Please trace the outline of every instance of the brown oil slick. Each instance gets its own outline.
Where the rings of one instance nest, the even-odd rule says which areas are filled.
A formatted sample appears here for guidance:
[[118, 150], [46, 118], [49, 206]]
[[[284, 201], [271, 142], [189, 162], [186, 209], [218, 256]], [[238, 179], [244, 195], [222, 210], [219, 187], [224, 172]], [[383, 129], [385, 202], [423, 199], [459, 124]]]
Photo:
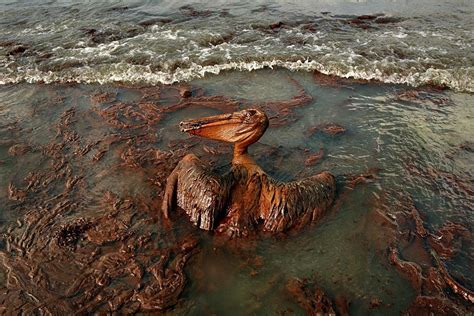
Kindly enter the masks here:
[[323, 290], [319, 288], [314, 284], [307, 284], [310, 282], [305, 282], [301, 280], [297, 279], [293, 279], [288, 282], [287, 287], [288, 292], [303, 308], [306, 312], [307, 315], [332, 314], [335, 314], [335, 310], [332, 302], [325, 294]]
[[[462, 241], [468, 243], [472, 241], [472, 234], [460, 224], [448, 223], [437, 232], [433, 233], [425, 228], [424, 222], [410, 197], [399, 194], [398, 199], [401, 203], [395, 207], [389, 208], [376, 206], [373, 211], [373, 221], [381, 230], [379, 234], [381, 241], [377, 241], [382, 255], [384, 246], [388, 244], [387, 253], [388, 262], [404, 277], [410, 282], [416, 294], [416, 298], [405, 312], [410, 315], [446, 314], [463, 315], [473, 313], [474, 294], [471, 290], [463, 286], [450, 275], [442, 259], [447, 260], [459, 249], [451, 244], [455, 236], [460, 237]], [[447, 246], [450, 250], [446, 251]]]
[[[90, 98], [95, 107], [83, 110], [73, 105], [62, 113], [55, 124], [55, 131], [48, 143], [36, 148], [21, 144], [11, 145], [9, 153], [16, 156], [33, 151], [44, 160], [41, 168], [28, 171], [22, 179], [14, 179], [8, 187], [9, 208], [20, 215], [16, 225], [10, 226], [4, 236], [0, 253], [2, 269], [5, 273], [5, 284], [0, 293], [1, 312], [32, 314], [84, 314], [98, 312], [119, 312], [127, 314], [149, 310], [166, 310], [177, 304], [186, 284], [185, 264], [199, 248], [197, 239], [190, 233], [183, 233], [179, 239], [172, 231], [158, 228], [161, 221], [157, 213], [161, 185], [172, 167], [184, 154], [181, 150], [161, 151], [152, 145], [157, 139], [151, 131], [162, 116], [159, 104], [148, 102], [146, 92], [138, 105], [119, 102], [112, 93], [98, 92]], [[119, 195], [107, 190], [93, 191], [110, 173], [130, 170], [141, 175], [155, 193], [123, 194]], [[98, 128], [106, 133], [88, 134], [78, 124], [83, 120], [95, 124], [109, 125], [111, 129]], [[107, 169], [95, 168], [112, 157], [116, 163]]]
[[[287, 85], [296, 87], [297, 93], [288, 99], [258, 103], [221, 95], [207, 95], [203, 89], [188, 85], [149, 87], [123, 87], [131, 94], [124, 98], [120, 85], [114, 88], [98, 86], [77, 89], [66, 85], [59, 87], [44, 87], [46, 104], [39, 103], [32, 111], [49, 118], [36, 143], [23, 137], [32, 127], [17, 119], [1, 125], [2, 137], [0, 145], [7, 158], [0, 160], [2, 167], [14, 159], [21, 161], [21, 168], [8, 175], [1, 196], [3, 200], [0, 246], [0, 314], [153, 314], [170, 312], [193, 305], [193, 298], [186, 293], [189, 288], [214, 288], [215, 284], [206, 283], [210, 276], [198, 264], [206, 255], [231, 252], [245, 263], [236, 270], [255, 279], [269, 272], [264, 269], [273, 263], [258, 253], [259, 242], [268, 238], [279, 242], [302, 232], [257, 237], [250, 234], [245, 238], [231, 240], [224, 234], [205, 234], [185, 221], [185, 212], [178, 208], [171, 223], [162, 216], [161, 209], [167, 179], [175, 168], [192, 151], [206, 160], [213, 167], [229, 167], [224, 163], [233, 155], [228, 145], [195, 138], [168, 140], [159, 132], [174, 115], [185, 109], [203, 109], [223, 113], [252, 108], [269, 113], [269, 128], [289, 127], [301, 117], [300, 109], [314, 99], [296, 80], [288, 80]], [[465, 245], [472, 245], [472, 229], [458, 222], [444, 222], [437, 230], [430, 227], [408, 193], [390, 191], [367, 202], [368, 213], [364, 234], [369, 245], [389, 270], [396, 271], [412, 285], [415, 295], [405, 312], [409, 314], [448, 314], [465, 315], [473, 312], [473, 293], [448, 264]], [[326, 272], [320, 271], [307, 279], [295, 277], [297, 272], [288, 270], [271, 276], [268, 283], [255, 291], [262, 301], [277, 292], [291, 300], [307, 314], [332, 313], [347, 315], [355, 304], [354, 298], [331, 291], [318, 277]], [[407, 161], [407, 172], [432, 183], [441, 180], [466, 197], [465, 205], [471, 209], [473, 188], [470, 179], [431, 167], [424, 168]], [[333, 207], [335, 215], [348, 193], [358, 188], [367, 187], [378, 178], [379, 170], [369, 168], [366, 173], [356, 173], [338, 181], [338, 197]], [[335, 123], [322, 123], [301, 137], [314, 138], [322, 136], [335, 141], [352, 136], [352, 129]], [[281, 187], [269, 180], [258, 182], [244, 170], [235, 167], [232, 174], [246, 185], [272, 192]], [[302, 145], [299, 151], [302, 166], [322, 165], [331, 153], [327, 148], [307, 152]], [[274, 170], [287, 163], [277, 145], [255, 144], [256, 153], [274, 159]], [[289, 227], [298, 228], [313, 218], [303, 217], [301, 223], [270, 222], [269, 230]], [[387, 307], [385, 301], [370, 296], [367, 308], [377, 311]], [[223, 217], [224, 228], [243, 223], [238, 217]], [[424, 92], [399, 95], [400, 100], [425, 98]], [[324, 78], [328, 83], [342, 89], [347, 82], [333, 82], [335, 78]], [[459, 144], [459, 151], [472, 152], [470, 144]], [[432, 106], [441, 107], [449, 103], [441, 98]], [[205, 225], [218, 227], [217, 222], [204, 221]], [[398, 204], [389, 203], [389, 196], [398, 200]], [[256, 201], [247, 195], [248, 206]], [[225, 280], [226, 274], [222, 272], [217, 281]], [[256, 218], [251, 224], [262, 225]], [[284, 187], [282, 197], [290, 190]], [[80, 102], [87, 97], [86, 107]]]

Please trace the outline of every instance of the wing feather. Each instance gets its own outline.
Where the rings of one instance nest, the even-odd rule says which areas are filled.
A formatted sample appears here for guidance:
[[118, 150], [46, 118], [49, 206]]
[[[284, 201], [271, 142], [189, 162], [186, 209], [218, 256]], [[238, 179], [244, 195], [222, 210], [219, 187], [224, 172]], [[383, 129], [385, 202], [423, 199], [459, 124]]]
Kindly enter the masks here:
[[176, 197], [178, 206], [182, 208], [190, 217], [190, 219], [194, 224], [202, 229], [209, 230], [214, 229], [218, 219], [222, 217], [229, 194], [230, 185], [232, 180], [228, 175], [221, 176], [213, 172], [196, 157], [193, 155], [188, 155], [176, 167], [179, 171], [177, 177], [177, 182]]
[[265, 230], [275, 232], [280, 232], [296, 225], [303, 225], [310, 221], [314, 221], [320, 218], [320, 217], [333, 202], [335, 195], [335, 181], [334, 176], [327, 172], [323, 172], [314, 176], [302, 180], [285, 183], [278, 182], [268, 177], [262, 177], [261, 212], [264, 221], [263, 225]]

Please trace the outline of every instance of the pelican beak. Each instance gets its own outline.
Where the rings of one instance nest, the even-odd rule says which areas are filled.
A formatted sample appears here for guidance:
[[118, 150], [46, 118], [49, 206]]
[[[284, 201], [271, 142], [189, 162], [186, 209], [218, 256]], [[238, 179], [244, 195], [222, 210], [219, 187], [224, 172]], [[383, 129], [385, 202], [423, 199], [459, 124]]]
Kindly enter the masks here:
[[179, 124], [181, 132], [186, 132], [192, 134], [198, 134], [198, 131], [205, 128], [210, 128], [229, 124], [234, 123], [241, 123], [237, 118], [233, 117], [233, 113], [231, 114], [224, 114], [188, 120], [183, 121]]
[[182, 132], [186, 132], [192, 135], [195, 135], [211, 139], [234, 143], [240, 142], [260, 137], [268, 126], [268, 119], [264, 113], [255, 109], [248, 109], [228, 114], [224, 114], [182, 121], [180, 124], [180, 128]]

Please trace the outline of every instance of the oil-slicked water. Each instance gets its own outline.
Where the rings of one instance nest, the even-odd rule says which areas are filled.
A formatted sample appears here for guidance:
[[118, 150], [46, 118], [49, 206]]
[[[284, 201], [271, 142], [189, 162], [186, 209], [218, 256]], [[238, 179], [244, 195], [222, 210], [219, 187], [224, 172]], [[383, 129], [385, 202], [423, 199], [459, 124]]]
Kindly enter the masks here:
[[473, 20], [474, 6], [470, 0], [434, 0], [412, 1], [399, 0], [355, 1], [326, 1], [271, 2], [263, 1], [216, 2], [202, 1], [135, 1], [126, 3], [114, 1], [96, 3], [61, 1], [46, 3], [40, 1], [0, 2], [0, 83], [35, 82], [72, 82], [105, 83], [118, 82], [155, 84], [185, 81], [232, 69], [247, 71], [271, 67], [308, 71], [317, 70], [326, 74], [365, 79], [374, 79], [389, 83], [405, 83], [413, 86], [436, 84], [460, 91], [474, 92], [474, 74], [472, 48], [474, 24]]
[[[444, 299], [445, 308], [453, 303], [461, 314], [473, 308], [447, 285], [436, 291], [425, 282], [420, 290], [406, 273], [407, 262], [417, 264], [426, 280], [435, 280], [434, 275], [448, 276], [467, 289], [474, 289], [472, 230], [474, 204], [472, 94], [430, 88], [416, 89], [405, 86], [349, 81], [308, 73], [295, 73], [284, 70], [262, 70], [257, 72], [229, 72], [193, 81], [186, 86], [150, 87], [127, 87], [91, 85], [45, 85], [21, 84], [0, 86], [0, 231], [4, 234], [0, 246], [0, 299], [10, 311], [91, 312], [102, 311], [149, 312], [158, 306], [168, 308], [170, 314], [305, 314], [289, 285], [295, 277], [320, 287], [332, 300], [343, 297], [349, 303], [349, 313], [356, 315], [376, 315], [397, 314], [408, 309], [418, 295]], [[187, 136], [179, 132], [178, 122], [185, 119], [233, 111], [251, 106], [264, 109], [270, 117], [270, 129], [249, 151], [270, 175], [282, 181], [298, 179], [327, 169], [336, 175], [338, 187], [336, 203], [320, 222], [290, 233], [273, 236], [265, 234], [234, 240], [197, 230], [189, 224], [186, 215], [178, 210], [165, 223], [159, 209], [166, 177], [184, 154], [193, 152], [220, 171], [230, 167], [231, 149], [229, 145]], [[443, 230], [449, 222], [458, 224], [454, 243]], [[162, 305], [156, 303], [164, 288], [172, 292]], [[440, 237], [452, 252], [442, 248], [433, 236]], [[189, 89], [193, 95], [187, 98], [179, 96], [182, 89]], [[182, 287], [180, 280], [183, 267], [186, 284]], [[398, 248], [399, 257], [389, 257]], [[415, 225], [420, 213], [422, 226]], [[423, 227], [432, 235], [423, 234]]]
[[[473, 314], [474, 204], [473, 52], [474, 6], [472, 1], [405, 0], [268, 2], [136, 1], [129, 2], [1, 1], [0, 12], [0, 313], [18, 314], [155, 313], [160, 310], [172, 314], [281, 314], [330, 313], [362, 315], [413, 314]], [[333, 207], [317, 224], [274, 236], [258, 232], [246, 238], [231, 239], [192, 227], [182, 209], [172, 212], [170, 222], [164, 219], [160, 210], [166, 178], [184, 155], [194, 153], [219, 173], [230, 169], [231, 146], [179, 133], [179, 121], [252, 107], [264, 110], [270, 119], [270, 128], [250, 150], [260, 166], [276, 180], [290, 181], [328, 170], [337, 177], [337, 197]]]

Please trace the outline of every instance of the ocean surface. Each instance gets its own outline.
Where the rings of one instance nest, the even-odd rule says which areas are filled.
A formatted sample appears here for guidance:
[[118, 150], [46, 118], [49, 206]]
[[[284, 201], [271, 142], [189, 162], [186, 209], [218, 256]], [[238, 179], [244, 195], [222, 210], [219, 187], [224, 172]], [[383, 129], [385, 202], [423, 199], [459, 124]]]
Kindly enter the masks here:
[[457, 91], [474, 92], [473, 48], [474, 4], [468, 0], [426, 0], [418, 1], [377, 0], [359, 1], [327, 0], [323, 1], [240, 1], [236, 2], [224, 1], [103, 1], [99, 2], [63, 1], [2, 1], [0, 5], [0, 83], [37, 82], [64, 82], [109, 83], [116, 82], [153, 84], [181, 82], [232, 69], [247, 71], [265, 68], [284, 68], [292, 70], [311, 71], [316, 70], [326, 74], [363, 79], [374, 79], [389, 83], [403, 83], [415, 86], [430, 84], [445, 86]]
[[[193, 315], [303, 315], [318, 304], [318, 287], [338, 306], [347, 305], [349, 315], [395, 315], [409, 311], [465, 315], [473, 312], [472, 304], [449, 284], [450, 279], [472, 295], [474, 287], [474, 94], [474, 1], [327, 0], [323, 1], [211, 1], [112, 1], [98, 2], [58, 1], [0, 1], [0, 312], [68, 314], [99, 313]], [[336, 175], [338, 192], [334, 207], [316, 224], [280, 235], [257, 234], [248, 238], [231, 239], [194, 228], [183, 212], [178, 210], [165, 222], [159, 209], [167, 176], [185, 154], [194, 153], [219, 173], [229, 169], [233, 150], [229, 145], [183, 134], [178, 129], [179, 121], [252, 107], [263, 109], [271, 119], [268, 131], [249, 151], [271, 177], [284, 182], [299, 179], [327, 170]], [[305, 286], [295, 298], [294, 279]]]

